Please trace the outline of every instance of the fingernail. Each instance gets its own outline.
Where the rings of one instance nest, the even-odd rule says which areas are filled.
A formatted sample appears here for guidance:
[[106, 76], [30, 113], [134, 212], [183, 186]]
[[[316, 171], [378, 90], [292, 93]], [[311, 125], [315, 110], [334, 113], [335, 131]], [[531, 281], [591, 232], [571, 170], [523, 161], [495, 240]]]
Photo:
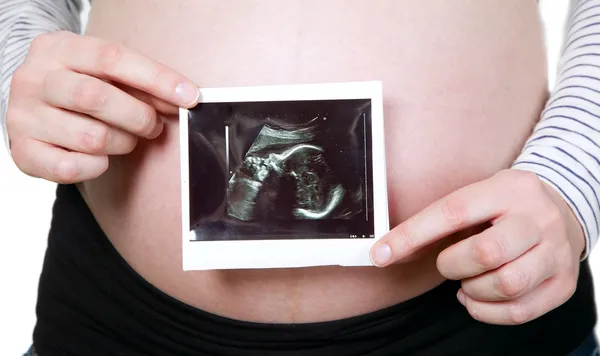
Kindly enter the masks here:
[[154, 139], [158, 137], [162, 132], [164, 128], [164, 124], [162, 120], [159, 118], [156, 125], [153, 130], [149, 135], [150, 140], [151, 139]]
[[371, 258], [373, 264], [377, 266], [381, 266], [385, 264], [391, 259], [392, 255], [391, 247], [387, 244], [381, 244], [376, 247], [372, 253]]
[[198, 101], [200, 96], [200, 92], [198, 87], [189, 83], [182, 83], [177, 86], [175, 90], [176, 94], [181, 100], [186, 105], [195, 105]]
[[463, 292], [461, 291], [463, 290], [459, 290], [457, 293], [457, 298], [459, 302], [463, 305], [465, 304], [465, 296]]

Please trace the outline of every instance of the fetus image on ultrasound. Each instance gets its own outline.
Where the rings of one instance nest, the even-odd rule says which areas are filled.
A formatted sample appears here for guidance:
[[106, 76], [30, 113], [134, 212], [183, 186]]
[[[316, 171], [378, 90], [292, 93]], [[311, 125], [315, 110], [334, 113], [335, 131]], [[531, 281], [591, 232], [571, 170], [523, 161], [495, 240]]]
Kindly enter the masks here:
[[348, 219], [362, 211], [362, 186], [347, 187], [338, 179], [327, 161], [324, 147], [315, 143], [315, 137], [321, 121], [326, 121], [327, 117], [317, 116], [307, 123], [288, 128], [278, 127], [269, 123], [264, 125], [239, 166], [229, 181], [227, 200], [227, 212], [229, 216], [245, 221], [280, 219]]
[[212, 103], [202, 104], [190, 111], [189, 134], [190, 229], [194, 231], [196, 240], [346, 238], [367, 238], [373, 236], [373, 205], [371, 181], [372, 161], [370, 154], [370, 100], [322, 100], [317, 101], [262, 102], [242, 103]]

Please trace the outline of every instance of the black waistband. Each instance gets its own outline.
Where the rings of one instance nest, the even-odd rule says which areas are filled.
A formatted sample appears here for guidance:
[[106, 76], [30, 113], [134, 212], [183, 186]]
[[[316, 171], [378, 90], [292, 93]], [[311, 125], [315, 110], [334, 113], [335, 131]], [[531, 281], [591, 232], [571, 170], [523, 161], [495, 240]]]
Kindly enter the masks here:
[[113, 247], [100, 228], [75, 186], [58, 186], [47, 250], [40, 282], [37, 311], [38, 319], [34, 334], [34, 344], [40, 356], [61, 355], [212, 355], [259, 356], [318, 355], [459, 355], [463, 356], [522, 355], [565, 355], [584, 340], [594, 327], [596, 319], [591, 275], [587, 263], [583, 263], [577, 292], [565, 305], [537, 320], [518, 327], [504, 327], [481, 324], [472, 320], [456, 299], [457, 284], [449, 281], [423, 295], [401, 304], [362, 316], [330, 322], [293, 325], [279, 325], [242, 322], [221, 317], [190, 307], [156, 289], [132, 270]]

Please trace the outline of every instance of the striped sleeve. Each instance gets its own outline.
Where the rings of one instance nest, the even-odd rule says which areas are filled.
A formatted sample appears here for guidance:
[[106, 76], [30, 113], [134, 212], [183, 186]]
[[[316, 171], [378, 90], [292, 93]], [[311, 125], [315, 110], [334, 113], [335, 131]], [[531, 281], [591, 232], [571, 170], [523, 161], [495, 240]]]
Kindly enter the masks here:
[[44, 33], [65, 30], [77, 33], [81, 31], [80, 15], [83, 9], [83, 0], [0, 0], [0, 129], [3, 133], [4, 143], [8, 146], [8, 139], [5, 125], [11, 78], [15, 70], [22, 62], [26, 55], [30, 44], [37, 35]]
[[600, 230], [600, 55], [600, 0], [571, 0], [566, 26], [565, 38], [558, 66], [557, 80], [540, 118], [520, 155], [513, 164], [513, 168], [534, 172], [541, 179], [557, 190], [573, 210], [582, 226], [586, 239], [586, 249], [581, 259], [586, 259], [599, 240]]

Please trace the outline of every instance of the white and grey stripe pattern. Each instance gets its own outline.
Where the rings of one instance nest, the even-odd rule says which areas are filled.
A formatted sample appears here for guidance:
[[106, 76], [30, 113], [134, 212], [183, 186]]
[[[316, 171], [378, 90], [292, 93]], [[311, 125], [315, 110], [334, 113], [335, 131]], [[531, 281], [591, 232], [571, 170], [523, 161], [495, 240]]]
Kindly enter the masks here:
[[[555, 188], [567, 201], [582, 224], [587, 240], [586, 257], [599, 240], [600, 230], [600, 38], [600, 0], [571, 0], [571, 9], [567, 23], [566, 39], [560, 63], [556, 86], [553, 90], [539, 122], [524, 149], [514, 164], [512, 168], [531, 171]], [[6, 110], [12, 73], [23, 60], [31, 42], [38, 34], [60, 30], [67, 30], [78, 33], [81, 27], [80, 16], [83, 0], [0, 0], [0, 80], [1, 100], [0, 125], [4, 128]]]
[[558, 67], [557, 80], [539, 122], [520, 155], [514, 163], [512, 168], [531, 171], [535, 173], [559, 192], [570, 206], [581, 223], [587, 240], [586, 252], [582, 258], [587, 257], [598, 241], [600, 233], [600, 36], [600, 0], [571, 0], [564, 43]]

